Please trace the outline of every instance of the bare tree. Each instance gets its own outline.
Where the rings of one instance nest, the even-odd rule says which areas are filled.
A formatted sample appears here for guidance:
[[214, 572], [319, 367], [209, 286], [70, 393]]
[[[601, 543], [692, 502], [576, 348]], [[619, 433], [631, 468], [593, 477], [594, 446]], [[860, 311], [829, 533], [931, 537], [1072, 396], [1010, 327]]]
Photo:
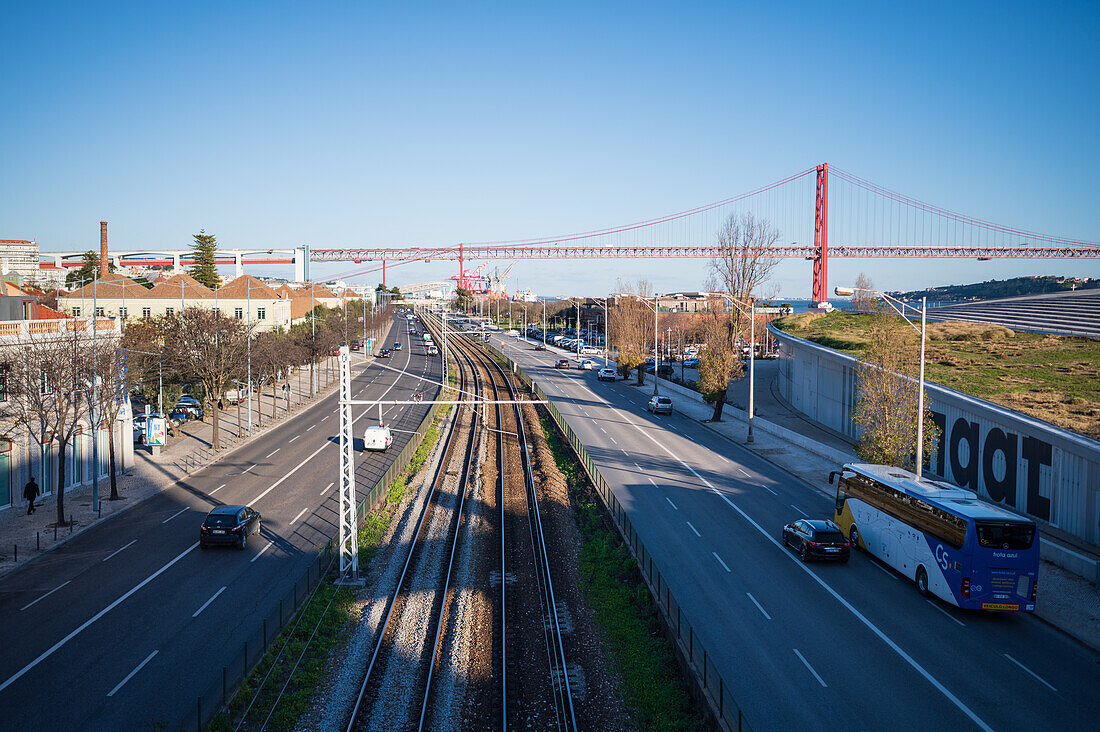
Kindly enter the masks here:
[[653, 343], [654, 327], [652, 312], [642, 298], [652, 297], [649, 283], [643, 279], [632, 285], [626, 285], [621, 280], [617, 282], [616, 289], [619, 294], [608, 310], [609, 327], [611, 336], [611, 343], [617, 350], [618, 371], [625, 379], [633, 368], [637, 370], [637, 385], [643, 385], [645, 380], [645, 368], [647, 349]]
[[860, 272], [856, 279], [852, 299], [853, 309], [858, 312], [874, 312], [877, 308], [878, 300], [871, 291], [873, 288], [873, 283], [865, 273]]
[[711, 259], [710, 268], [718, 288], [739, 302], [746, 303], [755, 297], [771, 297], [772, 293], [761, 292], [779, 261], [770, 251], [780, 239], [780, 232], [772, 227], [767, 219], [757, 218], [750, 211], [742, 214], [731, 213], [717, 233], [717, 244], [721, 249], [720, 254]]
[[66, 452], [90, 406], [87, 388], [91, 378], [91, 349], [85, 334], [75, 331], [67, 333], [33, 335], [23, 339], [13, 348], [7, 366], [8, 399], [4, 406], [9, 417], [8, 432], [21, 428], [39, 436], [39, 445], [56, 441], [58, 445], [58, 463], [56, 488], [57, 504], [57, 525], [67, 525], [64, 502]]
[[[860, 458], [867, 462], [913, 468], [915, 463], [916, 421], [918, 402], [918, 382], [914, 374], [918, 350], [912, 330], [900, 318], [891, 314], [879, 313], [873, 317], [869, 332], [869, 346], [858, 367], [856, 404], [852, 411], [852, 419], [863, 431], [855, 449]], [[939, 439], [939, 429], [932, 420], [931, 411], [925, 407], [923, 436], [925, 461], [929, 461]]]
[[699, 323], [705, 347], [699, 352], [699, 378], [697, 386], [707, 403], [713, 404], [712, 422], [721, 420], [730, 380], [742, 377], [743, 372], [738, 343], [744, 334], [747, 321], [738, 312], [728, 313], [724, 299], [711, 298]]
[[[119, 500], [117, 481], [115, 433], [114, 428], [123, 404], [128, 403], [131, 381], [127, 360], [119, 342], [113, 339], [105, 339], [99, 343], [96, 355], [96, 374], [98, 378], [96, 397], [97, 416], [107, 425], [109, 462], [109, 473], [111, 489], [110, 500]], [[98, 465], [94, 470], [95, 475], [94, 479], [98, 481]], [[96, 427], [93, 427], [93, 439], [95, 439]]]
[[243, 321], [225, 316], [218, 312], [188, 307], [176, 317], [165, 319], [166, 357], [177, 371], [200, 385], [213, 422], [212, 446], [217, 450], [221, 448], [218, 401], [235, 378], [246, 369], [247, 340], [249, 328]]

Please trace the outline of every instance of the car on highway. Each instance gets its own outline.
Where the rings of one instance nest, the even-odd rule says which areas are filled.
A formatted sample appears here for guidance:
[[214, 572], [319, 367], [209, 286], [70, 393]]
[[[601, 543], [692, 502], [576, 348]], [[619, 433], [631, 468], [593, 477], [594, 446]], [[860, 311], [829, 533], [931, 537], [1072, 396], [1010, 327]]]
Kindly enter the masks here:
[[671, 398], [666, 396], [654, 395], [649, 401], [647, 405], [647, 410], [654, 414], [671, 414], [673, 410], [673, 404]]
[[386, 348], [381, 348], [378, 354], [378, 358], [391, 358], [391, 353], [390, 349]]
[[782, 543], [798, 552], [803, 562], [813, 559], [835, 560], [847, 563], [850, 556], [850, 543], [843, 535], [839, 527], [830, 520], [800, 519], [784, 526], [782, 532]]
[[439, 352], [438, 348], [434, 345], [430, 345], [427, 350], [427, 354], [430, 356], [438, 356]]
[[199, 543], [202, 549], [206, 549], [210, 546], [219, 545], [235, 546], [239, 550], [245, 549], [249, 535], [260, 533], [262, 517], [258, 512], [246, 506], [236, 505], [225, 505], [216, 507], [210, 511], [200, 527]]
[[546, 349], [546, 345], [541, 343], [540, 343], [535, 346], [534, 350], [537, 351], [545, 351]]
[[558, 359], [555, 365], [556, 369], [570, 369], [570, 360], [562, 358], [564, 359]]
[[393, 441], [392, 433], [389, 428], [382, 426], [370, 426], [365, 429], [363, 441], [363, 449], [366, 451], [386, 451]]
[[392, 350], [394, 351], [398, 351], [402, 349], [402, 345], [400, 341], [395, 341], [392, 346]]
[[579, 368], [585, 370], [595, 370], [596, 368], [595, 362], [590, 359], [583, 359], [580, 363]]
[[350, 351], [357, 352], [361, 350], [361, 344], [359, 340], [353, 340], [350, 345]]
[[600, 370], [597, 375], [597, 379], [600, 381], [615, 381], [617, 376], [616, 369], [608, 367]]

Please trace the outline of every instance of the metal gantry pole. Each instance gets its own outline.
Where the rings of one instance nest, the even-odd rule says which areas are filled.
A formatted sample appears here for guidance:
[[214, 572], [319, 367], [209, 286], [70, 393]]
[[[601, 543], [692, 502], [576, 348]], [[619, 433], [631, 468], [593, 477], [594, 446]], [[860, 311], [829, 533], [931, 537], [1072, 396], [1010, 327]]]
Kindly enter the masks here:
[[915, 473], [918, 479], [922, 477], [923, 461], [923, 429], [924, 397], [925, 363], [926, 321], [926, 297], [922, 297], [921, 318], [921, 337], [918, 394], [918, 404], [916, 438], [916, 465]]
[[341, 579], [346, 582], [357, 583], [359, 579], [359, 568], [357, 526], [357, 508], [354, 471], [352, 398], [349, 347], [345, 345], [340, 348], [339, 362], [340, 368], [340, 432], [341, 438], [339, 453], [339, 535], [340, 569]]
[[654, 312], [654, 388], [653, 395], [658, 396], [658, 368], [659, 364], [658, 345], [658, 297], [655, 293]]
[[754, 374], [755, 352], [755, 298], [751, 301], [750, 330], [751, 334], [750, 353], [750, 382], [748, 424], [748, 428], [747, 443], [751, 444], [754, 443], [753, 427], [754, 411]]

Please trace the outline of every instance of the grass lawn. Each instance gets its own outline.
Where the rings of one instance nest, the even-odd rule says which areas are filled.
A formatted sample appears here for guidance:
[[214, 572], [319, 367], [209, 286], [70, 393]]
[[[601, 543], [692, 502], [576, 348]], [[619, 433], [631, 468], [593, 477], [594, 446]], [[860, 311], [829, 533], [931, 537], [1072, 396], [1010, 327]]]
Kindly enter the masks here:
[[[928, 323], [926, 378], [930, 381], [976, 396], [1096, 439], [1100, 439], [1100, 340], [1016, 332], [990, 323]], [[867, 347], [866, 332], [871, 315], [834, 312], [829, 314], [809, 313], [777, 319], [775, 325], [786, 332], [859, 357]], [[914, 345], [919, 341], [914, 332]]]

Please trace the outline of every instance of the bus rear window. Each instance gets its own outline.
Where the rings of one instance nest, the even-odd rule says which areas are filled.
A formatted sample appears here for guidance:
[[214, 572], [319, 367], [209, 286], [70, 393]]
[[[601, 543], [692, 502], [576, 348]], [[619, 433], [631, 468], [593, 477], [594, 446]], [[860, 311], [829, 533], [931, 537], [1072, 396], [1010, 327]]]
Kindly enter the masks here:
[[982, 547], [991, 548], [1016, 550], [1029, 549], [1032, 545], [1036, 526], [1032, 524], [1017, 522], [1006, 522], [976, 521], [975, 525], [979, 542]]

